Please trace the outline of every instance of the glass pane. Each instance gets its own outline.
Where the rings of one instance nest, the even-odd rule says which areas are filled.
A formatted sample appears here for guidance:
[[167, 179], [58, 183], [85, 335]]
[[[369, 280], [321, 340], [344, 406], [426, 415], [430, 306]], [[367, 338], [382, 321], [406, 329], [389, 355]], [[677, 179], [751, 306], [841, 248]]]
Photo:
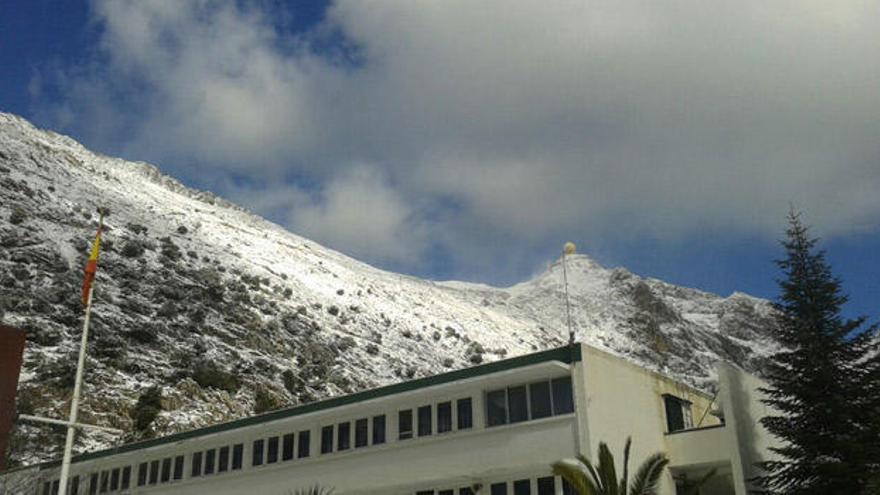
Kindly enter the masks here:
[[425, 491], [420, 491], [416, 492], [416, 495], [434, 495], [434, 491], [432, 490], [427, 490]]
[[[92, 473], [90, 478], [89, 495], [96, 495], [98, 487], [98, 473]], [[147, 464], [143, 463], [142, 465], [144, 469], [143, 474], [144, 472], [144, 482], [139, 484], [143, 486], [146, 482], [146, 472], [147, 474], [146, 468]]]
[[[102, 471], [101, 474], [100, 488], [99, 493], [107, 493], [109, 486], [109, 471]], [[155, 483], [152, 474], [152, 469], [151, 471], [150, 482], [151, 484]], [[158, 465], [158, 461], [154, 461], [157, 465]]]
[[252, 459], [252, 466], [259, 466], [263, 464], [264, 446], [264, 439], [260, 439], [253, 442]]
[[282, 443], [282, 460], [286, 461], [294, 458], [294, 435], [295, 434], [292, 433], [284, 435]]
[[513, 485], [513, 489], [514, 495], [530, 495], [530, 480], [526, 479], [524, 480], [520, 480], [514, 481]]
[[218, 468], [218, 473], [228, 471], [229, 467], [229, 455], [230, 449], [227, 445], [219, 449], [218, 454], [218, 462], [217, 460]]
[[452, 430], [452, 402], [444, 402], [437, 405], [437, 432], [440, 433], [448, 432]]
[[552, 390], [553, 410], [555, 415], [565, 414], [574, 412], [571, 377], [564, 377], [562, 378], [551, 380]]
[[71, 479], [69, 494], [72, 495], [78, 495], [79, 493], [79, 488], [80, 480], [79, 476], [76, 476]]
[[472, 415], [472, 402], [471, 398], [465, 398], [457, 400], [457, 425], [459, 430], [471, 428], [473, 424]]
[[338, 424], [337, 435], [337, 449], [341, 451], [346, 450], [350, 448], [351, 436], [351, 426], [349, 422], [348, 422]]
[[537, 483], [537, 495], [555, 495], [555, 478], [551, 476], [547, 477], [538, 478]]
[[192, 455], [191, 477], [197, 477], [201, 475], [202, 463], [202, 452], [197, 452]]
[[232, 470], [238, 470], [242, 468], [243, 454], [243, 444], [237, 444], [233, 446], [232, 457]]
[[[143, 486], [146, 484], [147, 476], [147, 463], [141, 463], [138, 467], [138, 483], [137, 481], [138, 486]], [[93, 474], [93, 483], [96, 481]]]
[[278, 459], [279, 443], [279, 438], [276, 436], [268, 439], [267, 446], [267, 458], [266, 460], [267, 464], [275, 463]]
[[667, 432], [673, 432], [685, 429], [683, 411], [680, 399], [670, 395], [664, 395], [663, 397], [665, 405], [665, 409], [667, 422]]
[[117, 490], [119, 486], [120, 476], [120, 471], [117, 467], [117, 469], [112, 470], [111, 475], [110, 486], [110, 490], [113, 491]]
[[307, 430], [299, 432], [297, 441], [298, 445], [298, 451], [297, 458], [305, 458], [309, 457], [310, 453], [310, 431]]
[[560, 478], [562, 482], [562, 491], [563, 495], [577, 495], [576, 492], [574, 488], [569, 482], [562, 478]]
[[472, 488], [470, 487], [464, 487], [459, 489], [458, 494], [459, 495], [475, 495]]
[[204, 474], [209, 475], [214, 473], [216, 453], [216, 449], [210, 449], [205, 451]]
[[356, 421], [355, 426], [355, 447], [357, 448], [364, 447], [368, 445], [368, 432], [369, 424], [367, 419], [363, 418]]
[[[156, 484], [158, 482], [159, 468], [159, 460], [155, 460], [150, 463], [149, 484], [152, 485]], [[106, 479], [104, 479], [104, 473], [102, 473], [102, 490], [104, 490], [105, 483]]]
[[490, 495], [507, 495], [507, 488], [506, 483], [502, 482], [503, 483], [496, 483], [491, 485], [490, 490]]
[[437, 495], [454, 495], [454, 490], [442, 490], [437, 492]]
[[487, 408], [487, 426], [491, 427], [493, 426], [502, 425], [507, 423], [507, 410], [506, 391], [503, 389], [488, 392], [486, 396]]
[[550, 386], [550, 382], [537, 382], [529, 385], [529, 395], [531, 411], [531, 419], [538, 419], [551, 416], [552, 410]]
[[54, 480], [52, 483], [52, 493], [53, 495], [57, 495], [59, 492], [60, 484], [60, 480]]
[[385, 443], [385, 415], [373, 416], [373, 426], [372, 441], [373, 445], [381, 444]]
[[321, 453], [324, 454], [332, 452], [333, 446], [333, 425], [323, 427], [321, 431]]
[[399, 411], [398, 425], [399, 427], [399, 439], [408, 439], [412, 438], [412, 410]]
[[43, 485], [42, 495], [51, 495], [51, 482], [49, 481], [45, 481]]
[[171, 458], [167, 458], [162, 460], [161, 477], [161, 482], [166, 482], [170, 481], [171, 473]]
[[418, 408], [418, 434], [420, 437], [430, 435], [432, 434], [432, 406], [428, 405], [429, 406], [423, 406]]
[[[180, 480], [183, 478], [184, 460], [184, 456], [176, 456], [174, 462], [174, 469], [173, 480]], [[125, 476], [123, 476], [124, 485], [123, 488], [125, 488]]]
[[526, 387], [524, 386], [519, 386], [517, 387], [512, 387], [508, 389], [508, 400], [509, 422], [514, 423], [520, 422], [528, 420], [528, 411]]

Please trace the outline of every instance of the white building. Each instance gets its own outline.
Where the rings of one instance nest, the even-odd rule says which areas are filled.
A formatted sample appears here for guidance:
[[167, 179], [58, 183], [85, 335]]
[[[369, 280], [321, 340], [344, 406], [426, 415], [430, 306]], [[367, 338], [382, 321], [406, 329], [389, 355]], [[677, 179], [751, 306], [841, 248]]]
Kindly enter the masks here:
[[[661, 485], [661, 494], [675, 494], [677, 487], [715, 467], [719, 473], [700, 493], [745, 495], [755, 462], [764, 456], [771, 441], [757, 420], [766, 413], [756, 394], [758, 380], [727, 364], [719, 367], [719, 395], [714, 399], [697, 390], [581, 343], [345, 396], [79, 456], [71, 467], [71, 494], [285, 494], [317, 484], [335, 488], [336, 494], [467, 495], [476, 487], [485, 495], [544, 495], [569, 493], [569, 488], [551, 474], [550, 463], [581, 453], [593, 457], [601, 440], [608, 443], [620, 463], [626, 436], [633, 436], [631, 470], [651, 453], [664, 450], [672, 460]], [[52, 494], [58, 491], [59, 461], [0, 474], [0, 493]], [[36, 487], [19, 492], [22, 480], [36, 477]]]

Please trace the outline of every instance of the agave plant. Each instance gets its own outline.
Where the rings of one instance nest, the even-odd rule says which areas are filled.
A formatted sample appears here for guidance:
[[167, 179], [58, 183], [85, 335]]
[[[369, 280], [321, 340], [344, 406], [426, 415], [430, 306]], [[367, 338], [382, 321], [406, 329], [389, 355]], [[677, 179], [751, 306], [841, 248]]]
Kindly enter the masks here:
[[631, 438], [627, 438], [624, 451], [623, 470], [622, 476], [618, 481], [613, 456], [604, 441], [600, 443], [598, 453], [598, 463], [594, 465], [589, 459], [582, 455], [578, 455], [576, 460], [559, 461], [552, 465], [553, 472], [567, 481], [579, 495], [656, 495], [658, 482], [669, 461], [664, 453], [655, 453], [643, 462], [636, 472], [633, 480], [629, 482], [628, 466], [631, 443]]

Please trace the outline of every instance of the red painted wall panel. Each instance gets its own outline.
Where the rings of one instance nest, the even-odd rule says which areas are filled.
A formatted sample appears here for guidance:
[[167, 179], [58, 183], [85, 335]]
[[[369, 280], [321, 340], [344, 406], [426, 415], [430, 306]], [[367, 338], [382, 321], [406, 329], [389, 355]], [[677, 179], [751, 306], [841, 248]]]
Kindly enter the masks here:
[[8, 326], [0, 325], [0, 471], [4, 470], [6, 466], [7, 452], [9, 436], [15, 411], [15, 403], [18, 380], [22, 363], [23, 351], [25, 343], [25, 332]]

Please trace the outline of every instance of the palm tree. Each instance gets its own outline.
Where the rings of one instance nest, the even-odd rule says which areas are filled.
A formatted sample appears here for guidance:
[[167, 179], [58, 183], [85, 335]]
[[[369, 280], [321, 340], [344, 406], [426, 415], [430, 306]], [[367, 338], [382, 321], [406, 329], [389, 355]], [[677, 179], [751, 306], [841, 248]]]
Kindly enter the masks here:
[[656, 495], [658, 482], [662, 473], [669, 461], [664, 453], [656, 453], [647, 458], [638, 469], [632, 482], [628, 484], [628, 464], [632, 439], [628, 437], [625, 445], [622, 476], [618, 481], [613, 456], [605, 442], [600, 442], [598, 453], [598, 463], [595, 465], [583, 455], [579, 454], [576, 460], [568, 460], [556, 462], [552, 466], [554, 474], [559, 475], [569, 483], [579, 495]]

